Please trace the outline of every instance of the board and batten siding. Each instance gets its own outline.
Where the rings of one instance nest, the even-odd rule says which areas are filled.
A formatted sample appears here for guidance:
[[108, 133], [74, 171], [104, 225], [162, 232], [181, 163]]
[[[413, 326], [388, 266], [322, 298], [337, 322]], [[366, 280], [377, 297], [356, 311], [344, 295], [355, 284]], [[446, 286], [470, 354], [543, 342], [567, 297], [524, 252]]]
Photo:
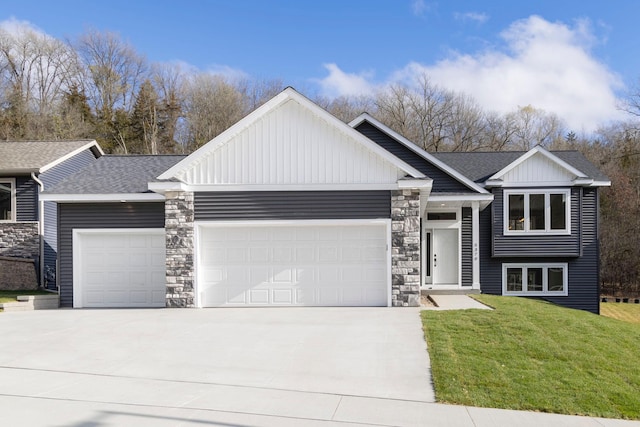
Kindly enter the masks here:
[[175, 177], [188, 184], [197, 185], [201, 184], [220, 185], [228, 184], [263, 185], [344, 184], [392, 184], [405, 175], [403, 171], [369, 147], [334, 125], [327, 122], [293, 100], [289, 100], [237, 134], [219, 146], [211, 146], [211, 150], [186, 169], [177, 173]]
[[58, 283], [60, 295], [60, 307], [73, 307], [73, 229], [134, 228], [164, 228], [165, 220], [164, 202], [146, 202], [144, 203], [59, 203], [58, 208], [58, 227], [59, 261]]
[[462, 209], [461, 234], [461, 282], [462, 286], [466, 286], [471, 287], [473, 284], [473, 257], [472, 252], [473, 248], [472, 237], [472, 208], [464, 207]]
[[492, 257], [492, 235], [491, 228], [493, 211], [489, 209], [480, 212], [480, 261], [481, 289], [483, 293], [502, 295], [502, 263], [547, 263], [551, 262], [568, 263], [568, 296], [562, 297], [538, 297], [565, 307], [585, 310], [595, 313], [599, 313], [599, 253], [598, 230], [598, 190], [594, 188], [574, 189], [581, 195], [581, 213], [582, 221], [579, 230], [580, 256], [576, 257], [547, 256], [507, 257]]
[[16, 218], [17, 222], [21, 222], [38, 221], [38, 190], [36, 182], [29, 176], [18, 176], [16, 179]]
[[198, 221], [209, 220], [298, 220], [321, 219], [365, 219], [390, 218], [391, 212], [391, 196], [390, 191], [276, 191], [274, 192], [195, 192], [194, 197], [194, 220]]
[[369, 123], [365, 121], [354, 128], [359, 132], [399, 158], [408, 164], [420, 171], [433, 180], [432, 193], [444, 192], [465, 193], [476, 193], [463, 184], [429, 162], [419, 155], [377, 128]]
[[498, 257], [576, 257], [580, 256], [580, 225], [581, 197], [580, 188], [571, 188], [571, 217], [570, 221], [571, 229], [571, 235], [504, 235], [504, 220], [503, 209], [505, 201], [503, 188], [497, 188], [492, 191], [494, 195], [493, 210], [493, 256]]
[[[44, 278], [47, 288], [51, 289], [55, 289], [57, 281], [56, 277], [57, 245], [57, 206], [55, 202], [49, 201], [43, 202], [44, 208], [44, 231], [43, 235], [44, 241]], [[94, 153], [89, 149], [87, 149], [44, 172], [39, 177], [43, 183], [45, 191], [58, 183], [68, 176], [79, 171], [96, 160]]]

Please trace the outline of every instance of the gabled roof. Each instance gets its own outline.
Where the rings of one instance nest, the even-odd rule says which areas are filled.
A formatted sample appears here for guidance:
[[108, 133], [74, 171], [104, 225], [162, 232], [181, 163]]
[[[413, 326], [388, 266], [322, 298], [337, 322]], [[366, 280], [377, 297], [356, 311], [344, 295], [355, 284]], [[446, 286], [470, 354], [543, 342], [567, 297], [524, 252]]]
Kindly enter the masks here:
[[[426, 178], [424, 174], [382, 148], [293, 89], [289, 87], [158, 177], [159, 180], [177, 179], [187, 184], [201, 185], [248, 184], [269, 185], [297, 184], [301, 181], [315, 183], [309, 173], [316, 166], [320, 167], [316, 174], [331, 184], [330, 175], [335, 174], [333, 169], [346, 167], [343, 163], [362, 158], [361, 168], [356, 171], [357, 179], [365, 179], [375, 173], [376, 168], [383, 172], [387, 178], [391, 175], [407, 176], [420, 179]], [[325, 156], [326, 164], [304, 165], [306, 161], [322, 161]], [[255, 176], [256, 166], [263, 169]], [[319, 137], [314, 131], [321, 131], [324, 137]], [[355, 168], [348, 171], [353, 174]], [[290, 141], [281, 144], [282, 140]]]
[[47, 170], [82, 151], [90, 148], [98, 158], [104, 154], [95, 140], [75, 140], [73, 141], [12, 141], [0, 142], [0, 173], [4, 174], [41, 173]]
[[[478, 183], [484, 183], [491, 178], [498, 175], [500, 171], [504, 173], [521, 163], [529, 152], [521, 151], [481, 152], [443, 152], [433, 153], [433, 155], [461, 173]], [[593, 180], [595, 185], [610, 185], [609, 179], [595, 166], [578, 151], [546, 151], [563, 164], [580, 173], [580, 175]]]
[[471, 189], [481, 193], [487, 193], [487, 191], [467, 176], [439, 159], [431, 153], [429, 153], [379, 121], [367, 113], [363, 113], [348, 124], [353, 128], [366, 121], [388, 135], [420, 156], [424, 159], [443, 171], [453, 178]]
[[99, 201], [153, 198], [162, 199], [162, 196], [148, 191], [148, 183], [164, 171], [168, 169], [187, 156], [181, 155], [105, 155], [83, 169], [67, 177], [54, 186], [45, 189], [41, 196], [41, 200], [68, 201]]

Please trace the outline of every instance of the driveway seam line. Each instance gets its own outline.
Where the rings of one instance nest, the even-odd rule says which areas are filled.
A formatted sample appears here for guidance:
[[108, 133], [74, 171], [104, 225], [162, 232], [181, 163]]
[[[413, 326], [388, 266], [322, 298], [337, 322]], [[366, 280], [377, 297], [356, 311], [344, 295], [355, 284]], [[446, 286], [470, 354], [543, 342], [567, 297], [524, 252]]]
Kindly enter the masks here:
[[437, 402], [420, 400], [392, 398], [340, 393], [336, 393], [317, 391], [311, 391], [271, 387], [233, 384], [213, 382], [186, 380], [155, 378], [96, 373], [36, 368], [15, 367], [0, 364], [0, 369], [8, 369], [29, 371], [79, 375], [113, 378], [144, 380], [162, 382], [207, 385], [266, 390], [279, 391], [295, 393], [302, 393], [316, 395], [320, 395], [348, 397], [405, 402], [420, 403], [428, 403], [432, 404]]

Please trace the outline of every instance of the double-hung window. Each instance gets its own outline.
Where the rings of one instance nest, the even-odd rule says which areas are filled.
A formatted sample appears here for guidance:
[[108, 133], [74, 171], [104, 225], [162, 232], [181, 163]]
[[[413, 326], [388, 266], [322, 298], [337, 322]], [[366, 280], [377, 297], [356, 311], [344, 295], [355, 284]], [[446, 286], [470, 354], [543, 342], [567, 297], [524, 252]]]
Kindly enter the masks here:
[[533, 234], [570, 234], [570, 206], [571, 194], [569, 189], [562, 189], [558, 190], [504, 190], [504, 235], [511, 235], [524, 233]]
[[0, 222], [8, 222], [16, 220], [16, 204], [15, 179], [0, 178]]
[[567, 287], [568, 279], [568, 268], [566, 263], [554, 263], [550, 264], [534, 263], [505, 263], [503, 266], [503, 295], [555, 296], [566, 296], [568, 293]]

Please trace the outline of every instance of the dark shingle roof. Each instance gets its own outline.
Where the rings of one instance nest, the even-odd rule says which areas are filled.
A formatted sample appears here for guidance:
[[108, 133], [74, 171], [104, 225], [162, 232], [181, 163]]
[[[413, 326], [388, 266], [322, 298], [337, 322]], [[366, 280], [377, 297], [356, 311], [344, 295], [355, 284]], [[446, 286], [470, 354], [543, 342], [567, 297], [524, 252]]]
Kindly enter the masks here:
[[184, 158], [184, 155], [107, 155], [100, 158], [84, 169], [66, 178], [53, 187], [45, 189], [44, 193], [55, 194], [106, 194], [129, 193], [148, 193], [148, 183], [155, 180], [158, 176]]
[[[519, 158], [527, 152], [521, 151], [506, 151], [502, 152], [445, 152], [431, 153], [437, 158], [475, 182], [483, 182], [491, 176]], [[578, 151], [551, 151], [551, 153], [595, 180], [600, 181], [606, 181], [609, 179], [601, 172]]]
[[92, 140], [78, 140], [74, 141], [10, 141], [0, 142], [0, 172], [38, 172], [44, 167], [67, 155], [92, 143], [96, 142]]

